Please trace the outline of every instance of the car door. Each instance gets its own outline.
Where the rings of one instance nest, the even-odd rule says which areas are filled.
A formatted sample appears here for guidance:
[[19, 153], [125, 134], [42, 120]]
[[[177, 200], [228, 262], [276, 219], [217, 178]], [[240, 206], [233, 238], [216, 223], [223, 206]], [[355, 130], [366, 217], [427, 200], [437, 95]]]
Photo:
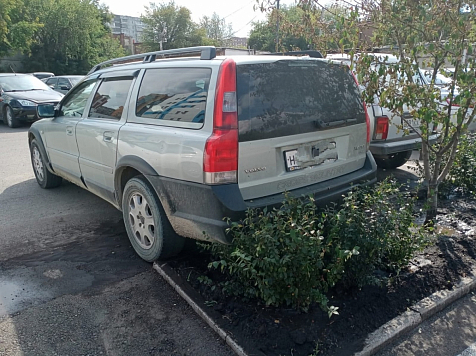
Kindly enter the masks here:
[[121, 74], [121, 76], [102, 78], [94, 94], [86, 119], [78, 123], [76, 130], [76, 134], [79, 151], [79, 163], [83, 178], [89, 190], [114, 204], [114, 180], [113, 173], [116, 162], [117, 143], [119, 131], [126, 119], [126, 110], [130, 89], [134, 80], [134, 76]]
[[81, 181], [81, 173], [78, 160], [79, 156], [79, 152], [76, 140], [75, 130], [77, 123], [83, 119], [84, 112], [93, 89], [97, 83], [98, 79], [93, 79], [84, 82], [67, 95], [60, 104], [56, 117], [52, 119], [45, 131], [46, 143], [52, 166], [57, 173], [69, 180], [79, 185], [83, 185]]

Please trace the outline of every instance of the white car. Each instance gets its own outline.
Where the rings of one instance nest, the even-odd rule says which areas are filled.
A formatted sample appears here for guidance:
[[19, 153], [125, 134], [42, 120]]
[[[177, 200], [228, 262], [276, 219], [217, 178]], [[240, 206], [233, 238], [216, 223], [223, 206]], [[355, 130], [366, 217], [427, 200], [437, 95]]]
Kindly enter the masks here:
[[[411, 116], [410, 109], [406, 110], [403, 118], [392, 114], [389, 109], [380, 107], [378, 98], [376, 96], [373, 103], [367, 103], [367, 108], [370, 119], [371, 134], [370, 149], [378, 166], [381, 168], [389, 169], [396, 168], [405, 164], [411, 156], [413, 150], [420, 148], [422, 140], [417, 132], [420, 125], [419, 121]], [[325, 58], [335, 61], [339, 61], [351, 65], [351, 59], [348, 54], [330, 54]], [[380, 53], [368, 53], [380, 59], [378, 61], [385, 61], [388, 63], [398, 63], [398, 58], [392, 55]], [[421, 70], [414, 74], [414, 81], [425, 86], [427, 82], [424, 76], [424, 72]], [[435, 134], [430, 136], [430, 142], [435, 142], [439, 135]]]

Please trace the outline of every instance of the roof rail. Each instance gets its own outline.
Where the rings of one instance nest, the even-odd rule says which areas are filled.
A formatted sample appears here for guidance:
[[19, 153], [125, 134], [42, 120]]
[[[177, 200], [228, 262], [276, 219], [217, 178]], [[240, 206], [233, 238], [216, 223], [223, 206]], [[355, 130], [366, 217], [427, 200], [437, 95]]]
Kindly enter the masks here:
[[293, 56], [306, 55], [312, 58], [323, 58], [322, 54], [319, 51], [315, 50], [305, 50], [301, 51], [293, 51], [287, 52], [267, 53], [262, 55], [280, 55]]
[[113, 59], [100, 63], [95, 66], [89, 71], [88, 75], [97, 71], [104, 66], [109, 64], [120, 63], [128, 61], [142, 59], [143, 63], [147, 63], [154, 62], [156, 58], [162, 56], [164, 59], [166, 55], [173, 55], [200, 52], [200, 60], [210, 60], [216, 57], [216, 48], [213, 46], [198, 46], [196, 47], [191, 47], [174, 49], [151, 52], [146, 53], [127, 56]]

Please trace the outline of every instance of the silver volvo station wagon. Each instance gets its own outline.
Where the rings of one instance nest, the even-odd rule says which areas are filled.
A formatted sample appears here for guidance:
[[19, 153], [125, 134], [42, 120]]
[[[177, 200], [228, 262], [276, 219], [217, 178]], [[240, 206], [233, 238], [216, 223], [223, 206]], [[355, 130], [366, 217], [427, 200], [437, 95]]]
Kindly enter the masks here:
[[348, 66], [307, 55], [250, 55], [218, 56], [216, 47], [195, 47], [155, 52], [114, 59], [95, 66], [86, 77], [72, 88], [58, 105], [39, 105], [37, 111], [42, 119], [31, 126], [28, 137], [33, 168], [38, 184], [43, 188], [56, 188], [64, 178], [101, 197], [122, 211], [125, 225], [131, 244], [140, 257], [147, 261], [166, 258], [181, 251], [185, 238], [208, 239], [224, 243], [230, 243], [225, 231], [227, 225], [223, 218], [239, 219], [248, 208], [274, 206], [283, 202], [283, 192], [288, 191], [295, 196], [314, 195], [317, 204], [323, 205], [340, 197], [353, 186], [373, 183], [376, 179], [376, 164], [369, 151], [370, 123], [358, 86]]

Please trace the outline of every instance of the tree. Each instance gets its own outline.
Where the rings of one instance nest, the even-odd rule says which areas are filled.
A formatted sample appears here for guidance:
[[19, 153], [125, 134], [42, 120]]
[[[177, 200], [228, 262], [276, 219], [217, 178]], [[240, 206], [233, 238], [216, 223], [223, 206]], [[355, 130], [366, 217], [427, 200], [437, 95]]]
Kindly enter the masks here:
[[28, 51], [33, 41], [36, 32], [42, 26], [36, 18], [30, 20], [25, 19], [23, 15], [26, 9], [22, 0], [0, 0], [0, 56], [5, 55], [12, 51], [18, 50], [23, 51]]
[[30, 56], [24, 62], [25, 71], [51, 71], [57, 74], [86, 74], [94, 64], [112, 58], [122, 56], [124, 52], [117, 40], [113, 39], [105, 21], [109, 21], [110, 17], [105, 7], [100, 7], [98, 1], [70, 0], [24, 0], [24, 9], [18, 17], [19, 21], [13, 24], [17, 26], [23, 22], [39, 23], [31, 42], [23, 51]]
[[204, 16], [200, 19], [199, 26], [205, 29], [207, 38], [213, 41], [214, 44], [218, 46], [225, 46], [229, 45], [231, 36], [233, 35], [233, 29], [231, 24], [227, 23], [224, 18], [220, 18], [218, 14], [214, 12], [211, 17]]
[[[428, 194], [427, 223], [434, 221], [437, 213], [438, 195], [438, 188], [441, 182], [445, 180], [453, 164], [460, 139], [474, 119], [476, 112], [472, 108], [476, 101], [476, 61], [474, 55], [474, 46], [476, 42], [476, 13], [472, 11], [462, 11], [464, 3], [458, 0], [436, 0], [428, 1], [398, 0], [380, 0], [378, 11], [373, 3], [361, 4], [370, 12], [374, 30], [374, 36], [378, 45], [380, 38], [390, 40], [397, 45], [393, 51], [401, 60], [397, 65], [380, 65], [379, 73], [367, 71], [372, 59], [367, 57], [361, 60], [364, 65], [360, 77], [368, 82], [368, 95], [379, 91], [381, 105], [390, 108], [395, 114], [402, 115], [404, 107], [412, 108], [411, 115], [420, 121], [419, 127], [414, 128], [422, 134], [422, 152], [425, 180], [428, 185]], [[444, 66], [455, 68], [448, 94], [443, 95], [441, 90], [435, 84], [436, 75]], [[433, 69], [430, 85], [419, 85], [412, 76], [419, 64]], [[440, 134], [439, 142], [433, 146], [429, 142], [429, 137], [436, 128]], [[379, 79], [379, 75], [389, 78], [388, 83]], [[474, 9], [475, 1], [465, 2]]]
[[193, 46], [202, 45], [205, 32], [198, 27], [191, 19], [191, 14], [190, 10], [184, 7], [180, 7], [176, 6], [174, 0], [166, 4], [160, 4], [150, 3], [150, 5], [145, 7], [145, 15], [141, 17], [145, 25], [143, 33], [143, 43], [146, 50], [152, 51], [162, 49], [169, 49]]
[[258, 22], [253, 23], [253, 28], [250, 33], [248, 44], [253, 49], [272, 52], [276, 52], [276, 32], [277, 16], [279, 16], [280, 28], [279, 41], [278, 50], [289, 51], [299, 49], [303, 50], [308, 49], [310, 43], [306, 37], [306, 33], [302, 31], [295, 31], [296, 26], [303, 21], [302, 17], [305, 13], [300, 7], [293, 6], [291, 7], [284, 7], [277, 11], [274, 8], [267, 16], [266, 21]]

